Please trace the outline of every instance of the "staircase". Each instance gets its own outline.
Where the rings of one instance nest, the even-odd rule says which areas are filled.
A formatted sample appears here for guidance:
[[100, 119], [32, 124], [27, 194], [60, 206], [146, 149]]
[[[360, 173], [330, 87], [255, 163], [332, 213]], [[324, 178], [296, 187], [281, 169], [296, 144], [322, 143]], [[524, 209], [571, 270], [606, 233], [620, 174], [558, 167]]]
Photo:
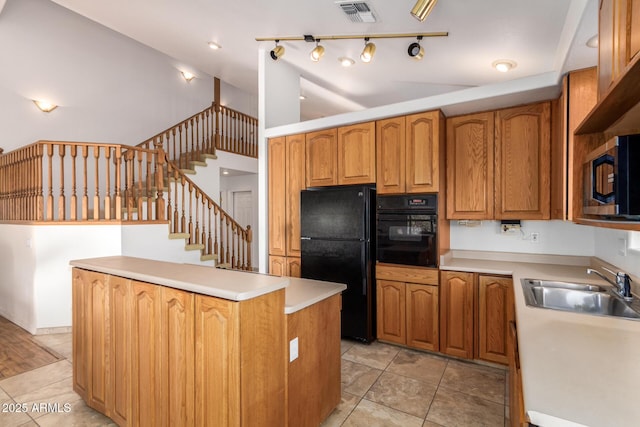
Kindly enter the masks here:
[[217, 267], [247, 270], [253, 270], [251, 252], [252, 232], [250, 226], [242, 227], [210, 197], [189, 178], [196, 165], [206, 166], [206, 159], [216, 159], [216, 149], [257, 158], [257, 119], [214, 103], [202, 111], [134, 147], [120, 144], [106, 144], [83, 142], [39, 141], [6, 154], [0, 153], [0, 221], [63, 223], [103, 223], [113, 221], [130, 224], [169, 223], [169, 239], [185, 239], [185, 251], [198, 250], [202, 261], [213, 261]]

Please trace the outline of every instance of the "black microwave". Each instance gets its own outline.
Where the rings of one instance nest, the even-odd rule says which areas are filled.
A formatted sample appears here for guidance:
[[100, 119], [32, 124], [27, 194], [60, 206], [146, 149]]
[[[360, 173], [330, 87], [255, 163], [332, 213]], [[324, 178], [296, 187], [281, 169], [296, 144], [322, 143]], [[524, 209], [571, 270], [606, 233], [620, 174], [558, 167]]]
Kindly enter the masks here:
[[618, 136], [609, 140], [604, 144], [586, 155], [583, 167], [584, 185], [584, 213], [606, 217], [618, 217], [636, 220], [640, 220], [640, 134], [636, 135]]

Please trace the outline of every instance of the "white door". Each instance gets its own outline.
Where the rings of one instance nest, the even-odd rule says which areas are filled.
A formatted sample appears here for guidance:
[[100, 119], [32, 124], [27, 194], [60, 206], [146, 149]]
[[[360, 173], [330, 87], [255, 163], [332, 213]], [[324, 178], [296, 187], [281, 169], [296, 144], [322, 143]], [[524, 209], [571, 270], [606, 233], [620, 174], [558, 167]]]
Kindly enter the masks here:
[[251, 191], [235, 191], [232, 193], [233, 201], [233, 217], [244, 229], [248, 224], [253, 228], [252, 220], [253, 214], [253, 204]]

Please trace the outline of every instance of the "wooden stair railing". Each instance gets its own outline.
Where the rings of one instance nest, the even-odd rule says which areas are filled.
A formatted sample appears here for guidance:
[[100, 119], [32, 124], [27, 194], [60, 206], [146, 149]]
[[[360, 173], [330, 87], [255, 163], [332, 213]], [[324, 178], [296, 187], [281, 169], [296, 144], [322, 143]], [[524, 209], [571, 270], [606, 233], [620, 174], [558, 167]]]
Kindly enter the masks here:
[[164, 131], [144, 141], [136, 146], [148, 149], [161, 146], [166, 153], [169, 160], [173, 162], [181, 169], [192, 169], [192, 165], [202, 161], [204, 157], [210, 156], [215, 157], [216, 149], [250, 157], [257, 158], [258, 151], [257, 146], [257, 119], [229, 108], [212, 103], [212, 105]]
[[241, 226], [184, 174], [176, 164], [170, 161], [160, 145], [153, 149], [113, 144], [49, 141], [41, 141], [0, 156], [0, 221], [23, 222], [54, 222], [69, 223], [115, 221], [134, 223], [168, 222], [172, 235], [187, 239], [187, 249], [200, 249], [202, 260], [215, 259], [218, 264], [236, 269], [252, 270], [251, 253], [252, 230]]

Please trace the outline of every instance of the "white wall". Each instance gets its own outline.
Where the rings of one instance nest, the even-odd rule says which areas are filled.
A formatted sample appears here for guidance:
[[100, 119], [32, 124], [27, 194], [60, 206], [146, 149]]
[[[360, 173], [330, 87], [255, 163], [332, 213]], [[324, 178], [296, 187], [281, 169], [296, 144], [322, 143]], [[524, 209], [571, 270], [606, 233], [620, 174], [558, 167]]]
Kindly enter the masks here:
[[49, 328], [71, 327], [71, 268], [68, 261], [75, 259], [114, 255], [120, 254], [121, 246], [119, 226], [101, 225], [74, 226], [64, 225], [41, 225], [33, 226], [0, 224], [0, 270], [3, 274], [0, 278], [0, 315], [8, 319], [34, 334]]
[[[121, 143], [135, 145], [210, 105], [213, 99], [213, 78], [178, 61], [89, 20], [47, 0], [8, 0], [0, 17], [0, 51], [3, 55], [0, 70], [0, 128], [3, 134], [1, 145], [6, 152], [41, 139]], [[43, 98], [59, 105], [57, 109], [47, 114], [38, 110], [31, 100]], [[197, 78], [188, 83], [179, 75], [182, 68], [197, 74]]]
[[595, 256], [607, 262], [636, 277], [640, 277], [640, 245], [640, 232], [636, 232], [608, 229], [598, 228], [595, 232]]
[[[258, 206], [258, 177], [257, 173], [228, 177], [222, 176], [220, 182], [220, 191], [224, 194], [222, 207], [231, 215], [236, 217], [231, 200], [233, 196], [233, 192], [240, 191], [251, 191], [253, 211], [251, 223], [253, 239], [251, 247], [252, 259], [253, 266], [257, 268], [258, 252], [259, 227]], [[244, 227], [249, 224], [240, 224]]]
[[[479, 227], [469, 227], [461, 225], [457, 221], [451, 220], [451, 249], [527, 253], [554, 254], [565, 255], [594, 256], [594, 228], [561, 221], [522, 221], [521, 231], [515, 234], [501, 234], [500, 229], [500, 221], [483, 221]], [[532, 243], [531, 238], [531, 232], [539, 232], [539, 243]]]

